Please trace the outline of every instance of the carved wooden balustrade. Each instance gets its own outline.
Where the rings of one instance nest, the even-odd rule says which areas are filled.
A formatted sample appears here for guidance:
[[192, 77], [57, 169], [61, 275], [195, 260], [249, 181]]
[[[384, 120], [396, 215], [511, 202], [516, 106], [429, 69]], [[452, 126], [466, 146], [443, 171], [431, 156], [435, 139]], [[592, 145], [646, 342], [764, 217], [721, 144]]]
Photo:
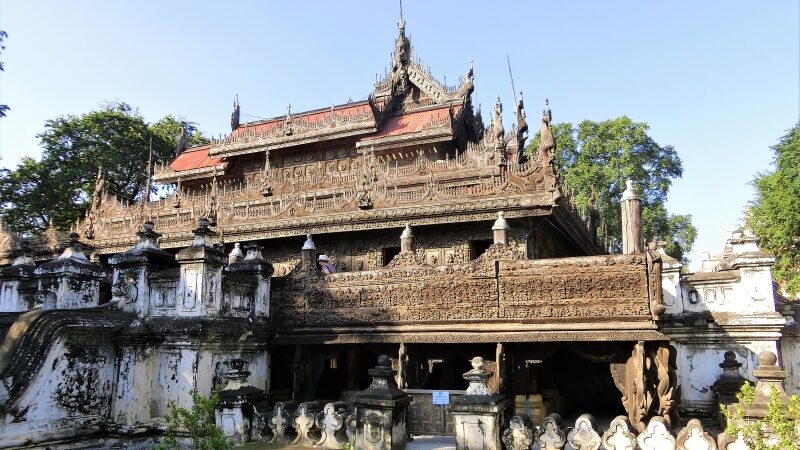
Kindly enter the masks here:
[[654, 274], [644, 254], [569, 258], [557, 260], [523, 260], [507, 246], [495, 244], [483, 255], [469, 264], [433, 266], [418, 263], [413, 255], [398, 255], [399, 263], [381, 270], [343, 273], [324, 276], [313, 273], [292, 273], [274, 282], [272, 303], [280, 330], [275, 341], [300, 342], [396, 342], [499, 342], [585, 339], [614, 340], [664, 339], [653, 324], [648, 281]]

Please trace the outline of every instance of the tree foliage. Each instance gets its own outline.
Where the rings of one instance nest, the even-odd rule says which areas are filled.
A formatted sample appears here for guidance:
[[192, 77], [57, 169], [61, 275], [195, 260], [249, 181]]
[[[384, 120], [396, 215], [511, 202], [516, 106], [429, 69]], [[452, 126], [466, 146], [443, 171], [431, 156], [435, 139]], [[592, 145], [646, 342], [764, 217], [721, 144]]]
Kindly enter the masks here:
[[45, 229], [51, 220], [56, 228], [67, 229], [84, 214], [93, 191], [98, 169], [102, 168], [105, 174], [108, 193], [126, 202], [136, 202], [141, 196], [147, 180], [147, 163], [152, 142], [153, 162], [168, 161], [174, 156], [176, 139], [183, 124], [190, 145], [200, 145], [206, 141], [193, 124], [180, 121], [172, 116], [167, 116], [155, 123], [147, 124], [139, 113], [126, 103], [113, 103], [79, 116], [69, 115], [48, 120], [42, 133], [38, 135], [43, 150], [40, 161], [26, 156], [13, 172], [6, 169], [0, 172], [0, 205], [5, 222], [14, 231], [32, 235]]
[[790, 396], [788, 402], [782, 399], [777, 388], [772, 387], [765, 417], [761, 419], [749, 421], [745, 419], [746, 409], [753, 405], [755, 398], [755, 387], [749, 382], [744, 384], [737, 395], [739, 402], [728, 407], [721, 405], [721, 412], [726, 417], [727, 426], [724, 433], [732, 438], [740, 436], [746, 445], [752, 450], [795, 450], [800, 438], [800, 398], [795, 395]]
[[178, 438], [178, 434], [184, 434], [190, 439], [193, 450], [225, 450], [233, 447], [233, 442], [225, 437], [221, 429], [216, 426], [215, 417], [215, 409], [219, 402], [219, 388], [215, 388], [210, 397], [201, 396], [195, 391], [191, 391], [192, 405], [190, 409], [178, 407], [173, 400], [169, 402], [170, 412], [166, 418], [167, 422], [167, 427], [161, 443], [153, 448], [157, 450], [178, 450], [182, 448]]
[[[585, 211], [589, 197], [594, 192], [596, 206], [600, 213], [602, 225], [608, 237], [607, 245], [612, 253], [621, 250], [621, 227], [620, 198], [625, 188], [625, 180], [633, 179], [642, 198], [644, 234], [646, 238], [659, 237], [665, 240], [667, 253], [684, 261], [696, 237], [696, 230], [692, 224], [690, 215], [672, 215], [666, 209], [665, 204], [668, 192], [673, 180], [682, 177], [682, 163], [673, 146], [660, 146], [648, 133], [649, 126], [643, 122], [635, 122], [623, 116], [618, 118], [599, 122], [584, 120], [576, 127], [570, 123], [555, 124], [552, 129], [557, 146], [554, 161], [561, 174], [566, 191], [572, 193], [579, 211]], [[537, 150], [539, 138], [538, 133], [525, 150], [532, 156]]]
[[[4, 30], [0, 30], [0, 55], [5, 48], [3, 44], [4, 39], [7, 38], [7, 34]], [[4, 104], [0, 104], [0, 117], [5, 117], [7, 112], [10, 108]], [[0, 71], [4, 71], [4, 66], [1, 60], [0, 63]]]
[[775, 171], [758, 175], [753, 182], [756, 189], [756, 197], [750, 208], [748, 220], [757, 235], [761, 237], [761, 247], [775, 254], [777, 260], [773, 267], [773, 275], [776, 280], [791, 296], [800, 292], [800, 125], [796, 125], [772, 148], [775, 153]]

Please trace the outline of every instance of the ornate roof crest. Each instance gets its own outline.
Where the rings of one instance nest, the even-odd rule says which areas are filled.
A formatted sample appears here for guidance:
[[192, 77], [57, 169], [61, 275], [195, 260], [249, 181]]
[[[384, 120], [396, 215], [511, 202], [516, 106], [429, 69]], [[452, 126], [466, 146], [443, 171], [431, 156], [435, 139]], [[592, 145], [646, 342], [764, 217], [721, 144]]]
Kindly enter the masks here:
[[233, 111], [231, 115], [231, 131], [235, 131], [239, 127], [240, 123], [240, 106], [238, 100], [238, 94], [237, 94], [234, 101], [233, 106]]

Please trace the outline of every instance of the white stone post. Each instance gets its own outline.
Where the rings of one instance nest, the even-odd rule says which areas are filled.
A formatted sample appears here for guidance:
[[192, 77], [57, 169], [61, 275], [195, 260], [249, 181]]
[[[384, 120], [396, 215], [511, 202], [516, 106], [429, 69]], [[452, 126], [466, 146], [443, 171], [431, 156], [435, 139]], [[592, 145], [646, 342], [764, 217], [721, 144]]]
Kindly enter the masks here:
[[0, 273], [0, 312], [21, 312], [33, 308], [34, 304], [34, 295], [36, 291], [36, 283], [33, 275], [36, 268], [35, 263], [30, 257], [23, 254], [13, 260], [12, 265], [4, 269]]
[[150, 274], [176, 265], [175, 256], [159, 248], [158, 239], [162, 235], [154, 231], [154, 224], [150, 221], [146, 221], [143, 225], [142, 231], [138, 232], [139, 242], [130, 251], [114, 255], [108, 262], [113, 267], [112, 286], [112, 297], [118, 308], [127, 311], [135, 312], [139, 318], [143, 318], [151, 314], [151, 294], [149, 278]]
[[407, 224], [401, 235], [401, 252], [414, 252], [414, 235], [410, 225]]
[[494, 223], [492, 228], [493, 232], [493, 240], [494, 244], [499, 244], [508, 245], [508, 231], [511, 229], [505, 218], [503, 210], [497, 213], [498, 218]]
[[306, 234], [306, 240], [301, 250], [301, 266], [302, 270], [307, 271], [316, 271], [317, 257], [317, 250], [314, 242], [311, 233]]
[[180, 251], [175, 257], [180, 265], [180, 277], [177, 292], [177, 316], [199, 316], [216, 314], [219, 310], [221, 299], [221, 284], [222, 264], [225, 258], [224, 253], [213, 246], [211, 238], [215, 233], [209, 229], [209, 223], [207, 219], [201, 218], [198, 222], [198, 228], [194, 230], [194, 240], [191, 246]]
[[98, 306], [100, 299], [100, 285], [106, 279], [107, 273], [102, 267], [89, 261], [81, 248], [77, 233], [72, 233], [67, 247], [58, 258], [43, 264], [33, 271], [38, 282], [37, 300], [44, 303], [44, 309], [74, 309]]

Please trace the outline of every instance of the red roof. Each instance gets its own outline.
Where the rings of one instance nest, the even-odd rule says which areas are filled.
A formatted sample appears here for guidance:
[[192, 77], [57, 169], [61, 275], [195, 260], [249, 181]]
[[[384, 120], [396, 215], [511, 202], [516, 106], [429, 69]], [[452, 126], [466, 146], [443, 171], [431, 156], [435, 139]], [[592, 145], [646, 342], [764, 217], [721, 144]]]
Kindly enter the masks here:
[[[333, 111], [329, 108], [297, 113], [292, 114], [292, 121], [303, 121], [312, 124], [323, 121], [333, 113], [340, 117], [347, 118], [368, 114], [372, 114], [371, 108], [368, 101], [363, 101], [333, 107]], [[231, 134], [235, 136], [246, 130], [250, 132], [259, 132], [270, 131], [276, 128], [279, 124], [283, 124], [286, 119], [285, 115], [259, 122], [250, 123], [241, 125]]]
[[214, 158], [209, 156], [210, 146], [206, 146], [188, 149], [180, 154], [177, 158], [170, 163], [169, 167], [174, 171], [183, 171], [213, 166], [221, 164], [224, 160], [223, 158]]
[[449, 105], [436, 108], [423, 110], [404, 114], [393, 117], [387, 122], [381, 131], [366, 139], [375, 139], [406, 134], [419, 132], [427, 128], [437, 128], [449, 123], [450, 116]]

